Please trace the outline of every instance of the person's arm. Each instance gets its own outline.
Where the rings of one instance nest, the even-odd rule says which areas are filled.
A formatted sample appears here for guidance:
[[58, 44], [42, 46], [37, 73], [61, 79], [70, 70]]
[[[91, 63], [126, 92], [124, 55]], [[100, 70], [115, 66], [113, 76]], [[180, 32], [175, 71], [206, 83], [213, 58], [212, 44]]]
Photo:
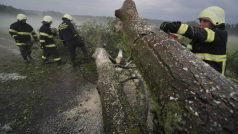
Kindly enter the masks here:
[[47, 44], [48, 46], [47, 41], [49, 38], [53, 38], [53, 36], [49, 34], [51, 32], [47, 31], [40, 31], [40, 40], [41, 48], [44, 48]]
[[29, 25], [31, 33], [30, 31], [30, 33], [32, 36], [35, 42], [38, 42], [39, 41], [36, 33], [32, 27], [32, 26]]
[[75, 37], [79, 37], [79, 35], [74, 26], [72, 23], [67, 24], [70, 26], [68, 27], [72, 32]]
[[13, 28], [15, 27], [11, 25], [9, 29], [9, 33], [13, 39], [17, 42], [18, 38], [18, 34], [15, 28]]
[[160, 29], [166, 32], [176, 33], [182, 35], [191, 39], [196, 40], [202, 42], [213, 42], [215, 39], [215, 33], [212, 29], [206, 28], [202, 28], [191, 26], [187, 25], [189, 24], [184, 24], [180, 22], [165, 22], [161, 24]]
[[40, 36], [40, 47], [43, 48], [46, 46], [46, 41], [47, 41], [45, 36], [41, 35]]
[[59, 38], [61, 42], [62, 40], [63, 45], [66, 46], [63, 36], [63, 35], [62, 31], [63, 33], [61, 23], [58, 28]]

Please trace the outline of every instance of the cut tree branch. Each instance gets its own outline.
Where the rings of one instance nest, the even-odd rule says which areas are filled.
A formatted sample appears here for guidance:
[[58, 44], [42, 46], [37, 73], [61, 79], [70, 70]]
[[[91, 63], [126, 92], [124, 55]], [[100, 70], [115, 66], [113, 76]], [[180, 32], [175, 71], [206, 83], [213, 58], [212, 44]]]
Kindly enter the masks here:
[[233, 96], [238, 94], [238, 90], [237, 86], [198, 58], [175, 40], [169, 38], [167, 34], [140, 18], [137, 11], [135, 3], [131, 0], [125, 0], [121, 8], [115, 11], [115, 15], [120, 21], [122, 36], [128, 42], [126, 47], [131, 53], [138, 68], [146, 81], [155, 102], [153, 112], [157, 114], [153, 116], [159, 120], [154, 122], [154, 130], [158, 133], [234, 133], [238, 132], [238, 101]]

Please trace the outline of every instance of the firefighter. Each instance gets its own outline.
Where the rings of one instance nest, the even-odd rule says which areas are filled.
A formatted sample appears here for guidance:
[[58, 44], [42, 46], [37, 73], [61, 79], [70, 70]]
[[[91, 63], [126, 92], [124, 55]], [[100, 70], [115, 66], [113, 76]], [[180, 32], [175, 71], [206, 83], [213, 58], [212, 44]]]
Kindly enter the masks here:
[[18, 14], [16, 18], [17, 18], [17, 21], [10, 25], [9, 33], [14, 40], [15, 40], [16, 44], [19, 48], [21, 54], [23, 58], [25, 63], [28, 63], [33, 60], [32, 56], [31, 55], [31, 48], [33, 44], [32, 41], [32, 37], [33, 37], [35, 42], [38, 42], [38, 40], [37, 36], [32, 27], [32, 26], [27, 23], [26, 24], [27, 16], [23, 14]]
[[42, 55], [43, 63], [44, 64], [52, 63], [49, 61], [49, 57], [52, 56], [53, 56], [53, 62], [57, 62], [59, 65], [62, 64], [61, 58], [59, 56], [58, 51], [57, 51], [55, 42], [53, 38], [53, 37], [57, 35], [55, 34], [51, 28], [52, 21], [52, 17], [50, 16], [45, 16], [43, 17], [42, 26], [41, 26], [39, 31], [40, 35], [40, 41], [41, 47], [43, 51], [43, 57]]
[[65, 14], [62, 18], [63, 22], [60, 24], [58, 29], [59, 31], [59, 36], [61, 40], [63, 40], [64, 45], [66, 46], [70, 54], [70, 58], [73, 65], [74, 66], [78, 65], [77, 64], [75, 60], [76, 56], [76, 48], [79, 47], [80, 47], [86, 59], [87, 57], [88, 59], [88, 53], [86, 48], [84, 42], [77, 32], [73, 24], [72, 25], [72, 20], [73, 20], [72, 16], [68, 14]]
[[199, 27], [192, 26], [188, 26], [190, 25], [179, 22], [163, 22], [159, 28], [166, 32], [176, 33], [187, 37], [191, 39], [192, 39], [192, 52], [198, 57], [207, 63], [213, 68], [224, 75], [226, 63], [226, 50], [228, 34], [226, 30], [225, 29], [225, 14], [224, 10], [220, 7], [214, 6], [212, 6], [207, 8], [202, 11], [201, 12], [198, 18], [200, 22], [200, 23]]

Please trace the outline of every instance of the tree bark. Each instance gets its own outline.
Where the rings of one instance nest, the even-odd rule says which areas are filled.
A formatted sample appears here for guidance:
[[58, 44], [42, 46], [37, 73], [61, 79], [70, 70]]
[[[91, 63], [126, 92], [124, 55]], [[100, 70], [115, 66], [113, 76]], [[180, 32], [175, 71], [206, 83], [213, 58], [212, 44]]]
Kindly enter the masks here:
[[105, 49], [101, 48], [97, 48], [95, 52], [93, 57], [96, 59], [96, 63], [98, 74], [98, 78], [97, 89], [100, 95], [101, 102], [102, 106], [103, 119], [104, 123], [104, 129], [106, 134], [111, 134], [116, 133], [114, 134], [129, 133], [143, 133], [143, 131], [140, 124], [136, 119], [135, 113], [134, 113], [125, 96], [123, 93], [122, 85], [120, 85], [119, 80], [115, 72], [115, 69], [112, 64]]
[[153, 104], [154, 122], [154, 132], [159, 133], [234, 133], [238, 132], [238, 87], [232, 82], [209, 66], [180, 44], [175, 40], [169, 38], [167, 34], [155, 27], [149, 24], [139, 17], [135, 3], [131, 0], [125, 0], [121, 8], [115, 11], [115, 16], [120, 19], [122, 38], [127, 42], [126, 47], [131, 53], [135, 61], [137, 66], [147, 83], [153, 96], [154, 106]]

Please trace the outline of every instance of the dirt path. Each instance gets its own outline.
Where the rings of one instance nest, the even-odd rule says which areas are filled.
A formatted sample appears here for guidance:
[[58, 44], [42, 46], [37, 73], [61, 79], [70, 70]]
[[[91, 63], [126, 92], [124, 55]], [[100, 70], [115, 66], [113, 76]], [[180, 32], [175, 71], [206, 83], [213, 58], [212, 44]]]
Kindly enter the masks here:
[[[11, 133], [47, 134], [58, 133], [70, 134], [83, 133], [103, 133], [102, 118], [100, 99], [94, 84], [96, 79], [88, 81], [88, 77], [90, 80], [90, 73], [86, 73], [87, 68], [82, 67], [80, 68], [72, 68], [70, 64], [67, 63], [61, 66], [59, 66], [52, 64], [47, 66], [37, 62], [27, 65], [21, 62], [21, 59], [17, 47], [14, 46], [13, 41], [5, 38], [0, 38], [0, 58], [5, 60], [0, 61], [0, 73], [10, 79], [0, 79], [0, 134]], [[11, 79], [13, 75], [22, 76], [21, 79]], [[36, 59], [39, 56], [35, 56]]]

